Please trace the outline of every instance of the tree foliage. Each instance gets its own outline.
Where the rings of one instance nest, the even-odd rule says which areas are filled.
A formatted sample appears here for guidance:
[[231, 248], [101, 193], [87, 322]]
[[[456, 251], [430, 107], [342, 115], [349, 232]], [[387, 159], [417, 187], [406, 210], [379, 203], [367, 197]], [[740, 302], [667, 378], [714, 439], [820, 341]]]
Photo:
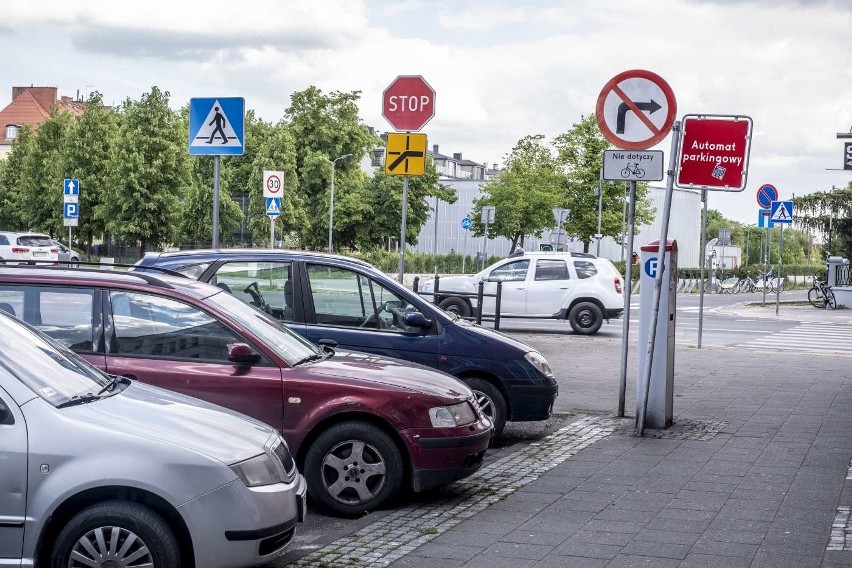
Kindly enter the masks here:
[[[822, 237], [825, 251], [829, 254], [841, 255], [852, 259], [852, 181], [844, 188], [834, 188], [830, 191], [815, 192], [801, 197], [794, 197], [795, 210], [794, 223], [799, 226], [811, 231], [818, 232]], [[831, 246], [829, 251], [829, 235], [831, 239]]]
[[[601, 234], [621, 242], [623, 202], [625, 195], [624, 182], [600, 181], [600, 172], [603, 166], [603, 154], [610, 146], [599, 130], [595, 116], [593, 114], [584, 117], [569, 130], [555, 139], [554, 144], [558, 151], [559, 163], [565, 173], [567, 185], [564, 205], [570, 212], [564, 228], [571, 237], [581, 240], [584, 244], [584, 251], [588, 252], [589, 246], [597, 232], [598, 216], [598, 197], [595, 192], [601, 187]], [[651, 222], [655, 215], [648, 196], [647, 183], [637, 182], [635, 209], [635, 227]]]

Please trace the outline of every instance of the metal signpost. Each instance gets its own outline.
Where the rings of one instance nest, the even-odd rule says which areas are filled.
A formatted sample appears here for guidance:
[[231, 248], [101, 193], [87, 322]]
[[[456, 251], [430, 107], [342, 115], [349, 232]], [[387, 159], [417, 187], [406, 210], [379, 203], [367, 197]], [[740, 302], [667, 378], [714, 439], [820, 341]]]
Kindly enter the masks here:
[[793, 201], [772, 201], [771, 208], [770, 218], [772, 222], [780, 224], [780, 236], [778, 262], [778, 272], [776, 276], [778, 283], [776, 287], [776, 315], [779, 315], [780, 297], [780, 292], [782, 276], [783, 235], [783, 228], [785, 224], [791, 224], [793, 220]]
[[425, 175], [426, 134], [410, 134], [421, 130], [435, 114], [435, 91], [422, 76], [397, 76], [382, 94], [382, 116], [398, 131], [407, 131], [407, 134], [388, 134], [385, 170], [386, 175], [403, 175], [403, 194], [401, 220], [400, 254], [398, 279], [402, 284], [405, 265], [406, 227], [408, 200], [408, 175]]
[[567, 218], [570, 213], [568, 209], [560, 208], [553, 208], [552, 211], [556, 224], [557, 232], [556, 243], [556, 248], [555, 250], [559, 251], [562, 244], [562, 238], [563, 225]]
[[79, 201], [80, 183], [78, 179], [69, 179], [65, 178], [63, 182], [63, 225], [68, 227], [68, 245], [69, 251], [72, 247], [72, 227], [78, 226], [79, 216]]
[[[596, 120], [603, 136], [616, 146], [625, 150], [645, 150], [660, 142], [668, 135], [676, 117], [676, 99], [668, 83], [655, 73], [643, 70], [629, 70], [616, 75], [603, 88], [596, 103]], [[645, 160], [638, 158], [630, 158], [628, 152], [619, 152], [629, 164], [618, 170], [618, 178], [614, 176], [611, 157], [609, 168], [605, 155], [604, 180], [627, 180], [631, 182], [629, 203], [627, 248], [632, 254], [635, 222], [636, 180], [648, 180], [645, 166], [636, 165], [630, 168], [629, 163], [642, 164]], [[632, 263], [626, 261], [621, 362], [618, 415], [624, 417], [632, 277]], [[665, 249], [671, 191], [667, 190], [664, 231], [660, 241], [661, 258]], [[657, 290], [661, 284], [662, 268], [656, 280]], [[662, 156], [660, 152], [658, 163], [662, 164]], [[647, 160], [652, 161], [655, 156], [649, 155]], [[659, 306], [659, 294], [655, 303]], [[656, 311], [653, 319], [656, 325]]]
[[244, 149], [245, 100], [241, 97], [218, 98], [191, 98], [189, 106], [189, 155], [214, 155], [214, 175], [212, 246], [217, 249], [219, 245], [219, 205], [220, 183], [220, 156], [225, 155], [243, 155]]
[[766, 274], [768, 270], [768, 262], [770, 238], [770, 229], [774, 226], [770, 217], [770, 210], [773, 202], [778, 200], [778, 192], [774, 185], [768, 184], [764, 184], [757, 190], [756, 199], [760, 209], [758, 217], [758, 226], [765, 229], [764, 234], [763, 245], [761, 253], [763, 257], [764, 271], [764, 276], [762, 284], [762, 305], [765, 306], [766, 302]]
[[[752, 118], [742, 115], [722, 115], [702, 114], [700, 115], [685, 115], [683, 119], [683, 130], [678, 159], [678, 167], [675, 185], [682, 189], [702, 189], [703, 213], [702, 226], [706, 228], [707, 203], [708, 191], [740, 192], [746, 187], [752, 127]], [[704, 294], [705, 289], [702, 263], [699, 309], [699, 331], [698, 344], [700, 348], [703, 317]], [[702, 228], [700, 250], [704, 253], [706, 245], [706, 233]]]
[[265, 214], [270, 220], [270, 248], [275, 248], [275, 231], [274, 222], [281, 214], [281, 210], [284, 182], [284, 171], [273, 171], [265, 170], [263, 173], [263, 196], [265, 199]]
[[462, 248], [462, 274], [465, 274], [465, 265], [467, 253], [467, 244], [466, 244], [468, 233], [472, 226], [472, 220], [468, 217], [464, 217], [461, 221], [461, 227], [464, 232], [464, 244]]
[[487, 248], [488, 228], [489, 224], [494, 224], [496, 209], [494, 206], [483, 206], [481, 210], [481, 222], [485, 224], [485, 229], [483, 239], [482, 269], [484, 269], [487, 261]]

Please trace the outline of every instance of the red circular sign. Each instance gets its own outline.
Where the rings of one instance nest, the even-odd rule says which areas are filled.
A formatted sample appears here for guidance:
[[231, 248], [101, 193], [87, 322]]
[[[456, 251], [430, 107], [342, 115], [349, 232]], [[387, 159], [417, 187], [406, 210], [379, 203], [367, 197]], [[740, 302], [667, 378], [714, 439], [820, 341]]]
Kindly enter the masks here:
[[616, 75], [603, 88], [598, 98], [596, 108], [596, 117], [600, 130], [605, 138], [618, 147], [630, 150], [640, 150], [649, 148], [665, 139], [676, 117], [676, 100], [672, 90], [666, 81], [654, 73], [643, 70], [629, 70]]
[[383, 94], [382, 114], [391, 125], [398, 131], [418, 131], [435, 115], [435, 90], [420, 76], [398, 76], [385, 90]]
[[266, 182], [266, 186], [269, 193], [275, 194], [279, 192], [282, 186], [281, 181], [277, 175], [270, 175]]

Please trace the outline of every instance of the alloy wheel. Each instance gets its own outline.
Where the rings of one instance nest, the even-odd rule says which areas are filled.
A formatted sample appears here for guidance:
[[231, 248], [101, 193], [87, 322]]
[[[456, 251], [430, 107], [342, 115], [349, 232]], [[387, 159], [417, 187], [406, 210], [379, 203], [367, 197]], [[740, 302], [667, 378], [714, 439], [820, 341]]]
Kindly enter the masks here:
[[386, 480], [387, 468], [384, 458], [376, 447], [361, 440], [347, 440], [336, 445], [327, 453], [322, 463], [322, 480], [324, 488], [333, 499], [341, 503], [349, 505], [365, 503], [373, 499], [381, 492]]

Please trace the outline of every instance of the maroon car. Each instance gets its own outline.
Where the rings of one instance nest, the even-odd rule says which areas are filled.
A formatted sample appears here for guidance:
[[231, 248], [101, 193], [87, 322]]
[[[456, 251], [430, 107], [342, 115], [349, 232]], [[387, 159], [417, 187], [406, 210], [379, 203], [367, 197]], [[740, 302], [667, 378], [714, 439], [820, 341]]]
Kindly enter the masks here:
[[374, 510], [395, 497], [405, 484], [418, 492], [469, 476], [479, 468], [492, 434], [492, 425], [476, 405], [471, 389], [449, 375], [407, 362], [314, 345], [269, 317], [215, 286], [184, 278], [147, 273], [53, 268], [0, 267], [0, 307], [42, 330], [108, 373], [122, 375], [203, 399], [251, 415], [281, 430], [308, 482], [310, 495], [325, 508], [348, 515]]

